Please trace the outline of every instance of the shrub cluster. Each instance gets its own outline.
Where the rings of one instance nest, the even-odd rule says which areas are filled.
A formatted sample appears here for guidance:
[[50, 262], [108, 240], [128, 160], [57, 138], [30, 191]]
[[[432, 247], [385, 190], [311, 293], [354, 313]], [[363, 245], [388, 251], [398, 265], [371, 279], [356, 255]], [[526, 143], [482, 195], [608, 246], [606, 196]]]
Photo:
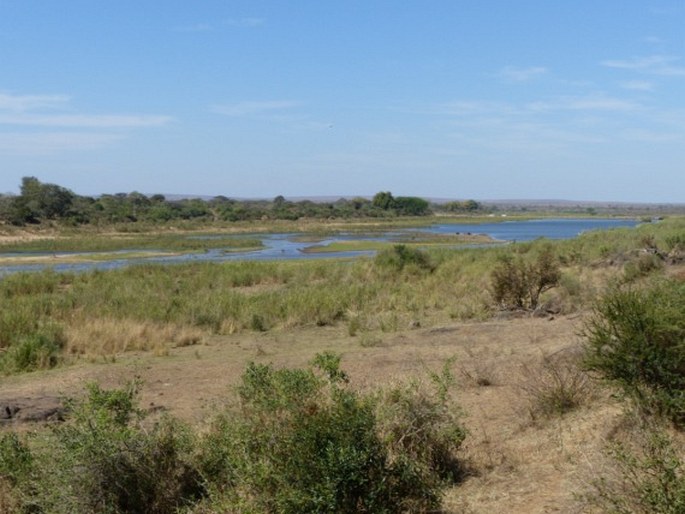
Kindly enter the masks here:
[[419, 270], [432, 272], [435, 268], [434, 264], [431, 260], [429, 255], [424, 251], [401, 244], [397, 244], [387, 249], [380, 251], [375, 258], [375, 265], [382, 269], [387, 269], [399, 272], [408, 267], [412, 267]]
[[522, 257], [506, 254], [501, 257], [499, 263], [493, 270], [491, 274], [493, 296], [496, 303], [507, 309], [520, 309], [533, 310], [537, 308], [541, 294], [546, 291], [558, 285], [561, 275], [558, 260], [551, 246], [545, 246], [538, 254], [534, 262], [529, 262]]
[[600, 508], [602, 512], [608, 512], [614, 514], [680, 514], [685, 511], [685, 460], [683, 456], [683, 447], [662, 428], [646, 420], [630, 420], [635, 422], [632, 435], [612, 443], [608, 448], [606, 453], [613, 465], [612, 469], [593, 484], [593, 489], [587, 496], [588, 503]]
[[671, 281], [660, 283], [646, 289], [619, 288], [609, 293], [598, 302], [594, 315], [587, 324], [585, 331], [587, 339], [586, 366], [619, 385], [628, 396], [634, 400], [639, 407], [647, 412], [662, 415], [682, 426], [685, 420], [685, 284]]
[[440, 506], [442, 487], [458, 476], [455, 454], [466, 435], [446, 394], [451, 376], [446, 367], [432, 391], [417, 384], [382, 393], [360, 394], [347, 386], [347, 375], [339, 369], [339, 356], [328, 353], [317, 356], [311, 367], [304, 369], [275, 369], [270, 365], [249, 364], [238, 388], [238, 402], [216, 417], [207, 429], [196, 432], [168, 416], [151, 426], [145, 423], [136, 404], [136, 384], [121, 389], [105, 390], [92, 384], [84, 401], [70, 401], [70, 415], [65, 423], [54, 427], [49, 433], [25, 438], [9, 432], [0, 438], [0, 490], [17, 512], [48, 513], [122, 513], [223, 512], [285, 513], [430, 512]]
[[192, 503], [204, 494], [204, 486], [199, 473], [191, 463], [192, 436], [188, 429], [176, 420], [165, 418], [151, 428], [144, 428], [136, 404], [136, 384], [121, 389], [105, 390], [91, 383], [85, 400], [69, 402], [70, 422], [55, 427], [46, 436], [22, 440], [14, 433], [6, 433], [0, 440], [0, 478], [12, 486], [20, 507], [19, 512], [68, 514], [77, 513], [142, 513], [159, 514], [170, 513]]
[[538, 367], [524, 367], [525, 378], [521, 385], [521, 389], [529, 403], [529, 412], [533, 420], [542, 417], [560, 416], [576, 409], [588, 402], [594, 394], [593, 386], [587, 373], [580, 366], [581, 356], [576, 352], [566, 349], [555, 353], [543, 355]]

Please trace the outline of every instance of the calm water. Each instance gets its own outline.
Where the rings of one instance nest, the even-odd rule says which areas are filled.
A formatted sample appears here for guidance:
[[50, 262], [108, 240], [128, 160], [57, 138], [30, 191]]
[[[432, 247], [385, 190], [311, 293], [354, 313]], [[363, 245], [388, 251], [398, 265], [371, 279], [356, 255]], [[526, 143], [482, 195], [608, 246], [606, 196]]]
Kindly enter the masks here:
[[[396, 230], [385, 234], [375, 235], [344, 234], [334, 236], [316, 243], [295, 241], [297, 234], [275, 234], [260, 236], [265, 248], [251, 252], [226, 252], [220, 249], [209, 250], [204, 253], [176, 256], [112, 260], [104, 262], [59, 264], [52, 265], [42, 264], [0, 266], [0, 275], [23, 271], [38, 271], [49, 268], [59, 272], [115, 269], [132, 264], [153, 263], [216, 262], [236, 260], [269, 260], [312, 259], [350, 257], [374, 254], [369, 251], [322, 253], [303, 253], [302, 250], [313, 245], [327, 245], [337, 241], [363, 239], [373, 241], [385, 241], [403, 232]], [[514, 221], [480, 224], [438, 224], [427, 227], [407, 229], [407, 231], [446, 234], [464, 233], [485, 234], [503, 242], [528, 241], [539, 238], [558, 239], [570, 239], [586, 231], [593, 230], [636, 226], [638, 222], [633, 220], [599, 219], [543, 219], [545, 220]], [[0, 256], [10, 256], [14, 254], [0, 254]], [[32, 255], [52, 255], [51, 253]]]

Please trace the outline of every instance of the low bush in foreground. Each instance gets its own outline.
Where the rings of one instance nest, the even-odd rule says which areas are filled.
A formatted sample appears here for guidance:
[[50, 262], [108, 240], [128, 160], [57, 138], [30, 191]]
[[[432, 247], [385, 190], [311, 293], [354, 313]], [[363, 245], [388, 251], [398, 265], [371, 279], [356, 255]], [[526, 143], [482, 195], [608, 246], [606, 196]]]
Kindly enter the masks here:
[[6, 511], [25, 513], [138, 513], [163, 514], [177, 512], [212, 513], [358, 513], [430, 512], [440, 506], [442, 489], [459, 476], [455, 453], [466, 435], [458, 420], [459, 411], [452, 406], [447, 391], [452, 379], [448, 368], [433, 377], [436, 387], [431, 389], [416, 383], [380, 393], [361, 394], [348, 387], [346, 374], [339, 369], [339, 357], [331, 353], [319, 355], [308, 369], [276, 369], [267, 365], [249, 364], [238, 388], [239, 402], [214, 419], [207, 429], [194, 431], [168, 416], [154, 424], [144, 422], [136, 404], [136, 385], [107, 391], [91, 384], [85, 400], [69, 402], [68, 421], [45, 432], [22, 436], [7, 432], [0, 439], [0, 503]]
[[338, 357], [324, 353], [315, 359], [315, 369], [275, 369], [270, 366], [253, 364], [248, 367], [239, 388], [240, 405], [217, 419], [204, 443], [202, 469], [213, 485], [211, 498], [198, 512], [359, 513], [428, 512], [440, 506], [442, 488], [455, 476], [456, 461], [455, 454], [464, 438], [464, 430], [457, 422], [445, 396], [413, 386], [397, 389], [377, 395], [363, 395], [346, 387], [346, 375], [338, 369]]
[[70, 411], [69, 422], [53, 427], [49, 434], [37, 434], [25, 440], [12, 433], [5, 434], [0, 441], [0, 479], [11, 485], [18, 504], [17, 512], [69, 514], [92, 513], [140, 513], [161, 514], [174, 512], [192, 503], [205, 493], [200, 474], [191, 463], [190, 452], [193, 447], [193, 438], [189, 430], [177, 421], [167, 418], [149, 428], [144, 428], [136, 404], [134, 384], [124, 389], [106, 390], [90, 384], [85, 400], [68, 402]]
[[587, 324], [585, 331], [587, 339], [585, 362], [587, 367], [619, 385], [627, 395], [635, 401], [638, 407], [647, 412], [665, 416], [682, 427], [685, 419], [685, 284], [676, 282], [662, 282], [643, 290], [631, 289], [617, 289], [607, 294], [598, 302], [594, 315]]
[[600, 479], [594, 482], [593, 489], [587, 497], [589, 503], [610, 514], [682, 514], [685, 510], [685, 461], [683, 457], [683, 447], [661, 427], [649, 422], [645, 423], [638, 420], [629, 436], [611, 443], [607, 449], [609, 467]]

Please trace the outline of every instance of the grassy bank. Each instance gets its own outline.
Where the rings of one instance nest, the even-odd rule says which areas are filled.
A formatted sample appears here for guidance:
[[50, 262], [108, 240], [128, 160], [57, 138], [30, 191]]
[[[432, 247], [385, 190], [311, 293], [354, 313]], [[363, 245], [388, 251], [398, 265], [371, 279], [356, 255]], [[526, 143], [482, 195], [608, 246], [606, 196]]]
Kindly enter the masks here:
[[[133, 266], [125, 269], [74, 274], [46, 272], [8, 276], [0, 282], [0, 345], [8, 362], [18, 359], [24, 363], [5, 365], [5, 369], [29, 369], [80, 356], [108, 355], [131, 349], [157, 349], [196, 342], [209, 335], [251, 331], [257, 332], [309, 326], [344, 325], [352, 336], [378, 331], [390, 332], [414, 325], [430, 326], [454, 320], [486, 319], [498, 311], [491, 294], [491, 270], [505, 255], [534, 256], [549, 242], [539, 241], [494, 248], [428, 250], [431, 267], [408, 266], [401, 269], [383, 266], [371, 258], [331, 261], [244, 262]], [[636, 279], [642, 271], [657, 271], [657, 263], [647, 263], [642, 252], [646, 244], [667, 250], [682, 242], [683, 219], [676, 219], [640, 227], [588, 233], [576, 239], [552, 243], [555, 254], [562, 266], [561, 284], [541, 300], [554, 302], [559, 312], [571, 312], [586, 307], [606, 284], [631, 272]], [[191, 245], [216, 240], [189, 240]]]
[[261, 240], [254, 238], [238, 237], [222, 234], [199, 232], [197, 233], [163, 234], [141, 234], [135, 235], [115, 233], [95, 234], [88, 233], [60, 234], [49, 239], [39, 238], [24, 240], [14, 240], [0, 241], [0, 252], [28, 253], [37, 252], [108, 252], [124, 250], [146, 250], [190, 252], [216, 248], [243, 249], [261, 248]]

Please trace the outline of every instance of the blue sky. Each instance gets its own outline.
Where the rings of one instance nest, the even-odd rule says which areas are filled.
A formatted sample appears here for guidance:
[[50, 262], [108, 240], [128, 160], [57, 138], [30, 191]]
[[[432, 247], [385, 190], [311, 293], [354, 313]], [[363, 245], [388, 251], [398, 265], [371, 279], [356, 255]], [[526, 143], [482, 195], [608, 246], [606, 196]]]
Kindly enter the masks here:
[[0, 0], [0, 192], [16, 192], [22, 176], [32, 175], [83, 194], [131, 192], [259, 197], [321, 195], [371, 195], [380, 190], [427, 197], [493, 199], [562, 199], [685, 203], [685, 3], [680, 0], [401, 0], [261, 0]]

